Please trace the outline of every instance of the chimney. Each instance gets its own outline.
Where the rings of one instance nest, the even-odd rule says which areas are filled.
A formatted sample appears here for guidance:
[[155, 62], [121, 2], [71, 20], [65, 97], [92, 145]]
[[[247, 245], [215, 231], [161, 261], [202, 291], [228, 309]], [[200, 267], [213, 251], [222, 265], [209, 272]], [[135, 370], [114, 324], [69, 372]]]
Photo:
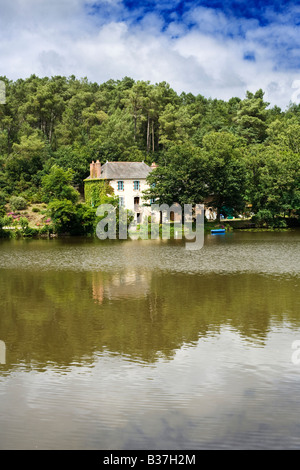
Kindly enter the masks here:
[[154, 169], [158, 167], [158, 166], [154, 161], [151, 165], [151, 168]]
[[91, 179], [95, 177], [95, 163], [93, 160], [92, 163], [90, 165], [90, 177]]
[[100, 178], [101, 176], [101, 162], [100, 164], [99, 160], [97, 160], [95, 166], [96, 174], [96, 178]]

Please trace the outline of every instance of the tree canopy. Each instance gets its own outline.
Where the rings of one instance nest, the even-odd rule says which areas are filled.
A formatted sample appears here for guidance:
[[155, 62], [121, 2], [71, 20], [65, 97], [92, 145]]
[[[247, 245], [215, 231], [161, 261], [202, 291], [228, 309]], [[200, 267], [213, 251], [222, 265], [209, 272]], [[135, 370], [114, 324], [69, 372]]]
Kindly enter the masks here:
[[300, 105], [291, 103], [285, 111], [264, 101], [264, 90], [247, 91], [244, 99], [233, 97], [227, 101], [182, 92], [178, 95], [167, 82], [153, 84], [148, 81], [136, 81], [129, 77], [98, 84], [83, 78], [57, 76], [41, 78], [33, 75], [26, 79], [11, 80], [0, 76], [6, 87], [6, 103], [0, 105], [0, 193], [7, 199], [13, 195], [24, 197], [28, 202], [59, 200], [76, 201], [74, 185], [81, 191], [91, 160], [110, 161], [144, 161], [149, 164], [156, 161], [158, 168], [149, 178], [151, 189], [148, 194], [166, 203], [199, 202], [208, 196], [219, 214], [225, 206], [241, 212], [245, 203], [252, 203], [253, 211], [270, 210], [273, 215], [283, 212], [299, 214], [300, 109]]

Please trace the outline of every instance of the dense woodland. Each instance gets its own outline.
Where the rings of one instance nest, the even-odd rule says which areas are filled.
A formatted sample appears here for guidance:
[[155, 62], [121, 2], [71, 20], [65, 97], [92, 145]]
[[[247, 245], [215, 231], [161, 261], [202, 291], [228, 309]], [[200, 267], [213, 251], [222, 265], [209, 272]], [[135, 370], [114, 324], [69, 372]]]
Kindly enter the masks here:
[[58, 76], [50, 78], [33, 76], [15, 81], [0, 77], [6, 86], [6, 104], [0, 105], [0, 204], [2, 208], [14, 198], [23, 198], [27, 204], [46, 203], [52, 205], [52, 219], [64, 202], [72, 212], [76, 203], [83, 214], [87, 211], [74, 188], [81, 192], [83, 179], [88, 175], [90, 160], [111, 161], [144, 161], [150, 164], [154, 161], [160, 166], [150, 177], [151, 189], [149, 196], [157, 198], [162, 203], [200, 203], [209, 197], [218, 214], [243, 213], [248, 205], [258, 221], [268, 222], [276, 220], [284, 224], [284, 217], [298, 216], [300, 212], [300, 105], [290, 104], [285, 111], [264, 101], [264, 93], [261, 89], [253, 93], [247, 92], [244, 99], [234, 97], [227, 101], [186, 93], [177, 94], [166, 82], [155, 84], [126, 77], [121, 80], [110, 80], [102, 84], [92, 83], [85, 79]]

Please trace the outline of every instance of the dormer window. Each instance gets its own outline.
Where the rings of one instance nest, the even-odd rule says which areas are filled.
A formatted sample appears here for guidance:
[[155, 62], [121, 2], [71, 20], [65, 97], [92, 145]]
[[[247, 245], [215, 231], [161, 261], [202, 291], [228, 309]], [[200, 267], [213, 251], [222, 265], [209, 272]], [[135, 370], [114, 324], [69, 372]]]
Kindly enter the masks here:
[[118, 181], [118, 191], [124, 191], [124, 181]]

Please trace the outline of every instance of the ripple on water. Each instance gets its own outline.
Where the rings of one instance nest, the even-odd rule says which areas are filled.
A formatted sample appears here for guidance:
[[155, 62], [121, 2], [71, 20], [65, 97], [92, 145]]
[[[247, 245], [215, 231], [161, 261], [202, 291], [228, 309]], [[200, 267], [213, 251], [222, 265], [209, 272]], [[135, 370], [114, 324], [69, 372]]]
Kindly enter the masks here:
[[[299, 247], [300, 237], [293, 236], [290, 243], [286, 243], [287, 237], [264, 237], [260, 234], [242, 234], [235, 235], [234, 244], [230, 238], [216, 242], [207, 237], [204, 246], [201, 250], [186, 250], [185, 245], [182, 241], [173, 242], [148, 240], [144, 241], [111, 241], [102, 243], [97, 240], [93, 242], [67, 240], [61, 241], [33, 241], [29, 243], [13, 243], [8, 242], [0, 244], [2, 269], [64, 270], [77, 271], [95, 271], [104, 270], [108, 271], [127, 268], [142, 268], [148, 270], [157, 270], [195, 274], [212, 272], [221, 274], [245, 272], [252, 272], [266, 274], [279, 274], [298, 275], [300, 271], [300, 252]], [[256, 239], [254, 235], [259, 235]]]

